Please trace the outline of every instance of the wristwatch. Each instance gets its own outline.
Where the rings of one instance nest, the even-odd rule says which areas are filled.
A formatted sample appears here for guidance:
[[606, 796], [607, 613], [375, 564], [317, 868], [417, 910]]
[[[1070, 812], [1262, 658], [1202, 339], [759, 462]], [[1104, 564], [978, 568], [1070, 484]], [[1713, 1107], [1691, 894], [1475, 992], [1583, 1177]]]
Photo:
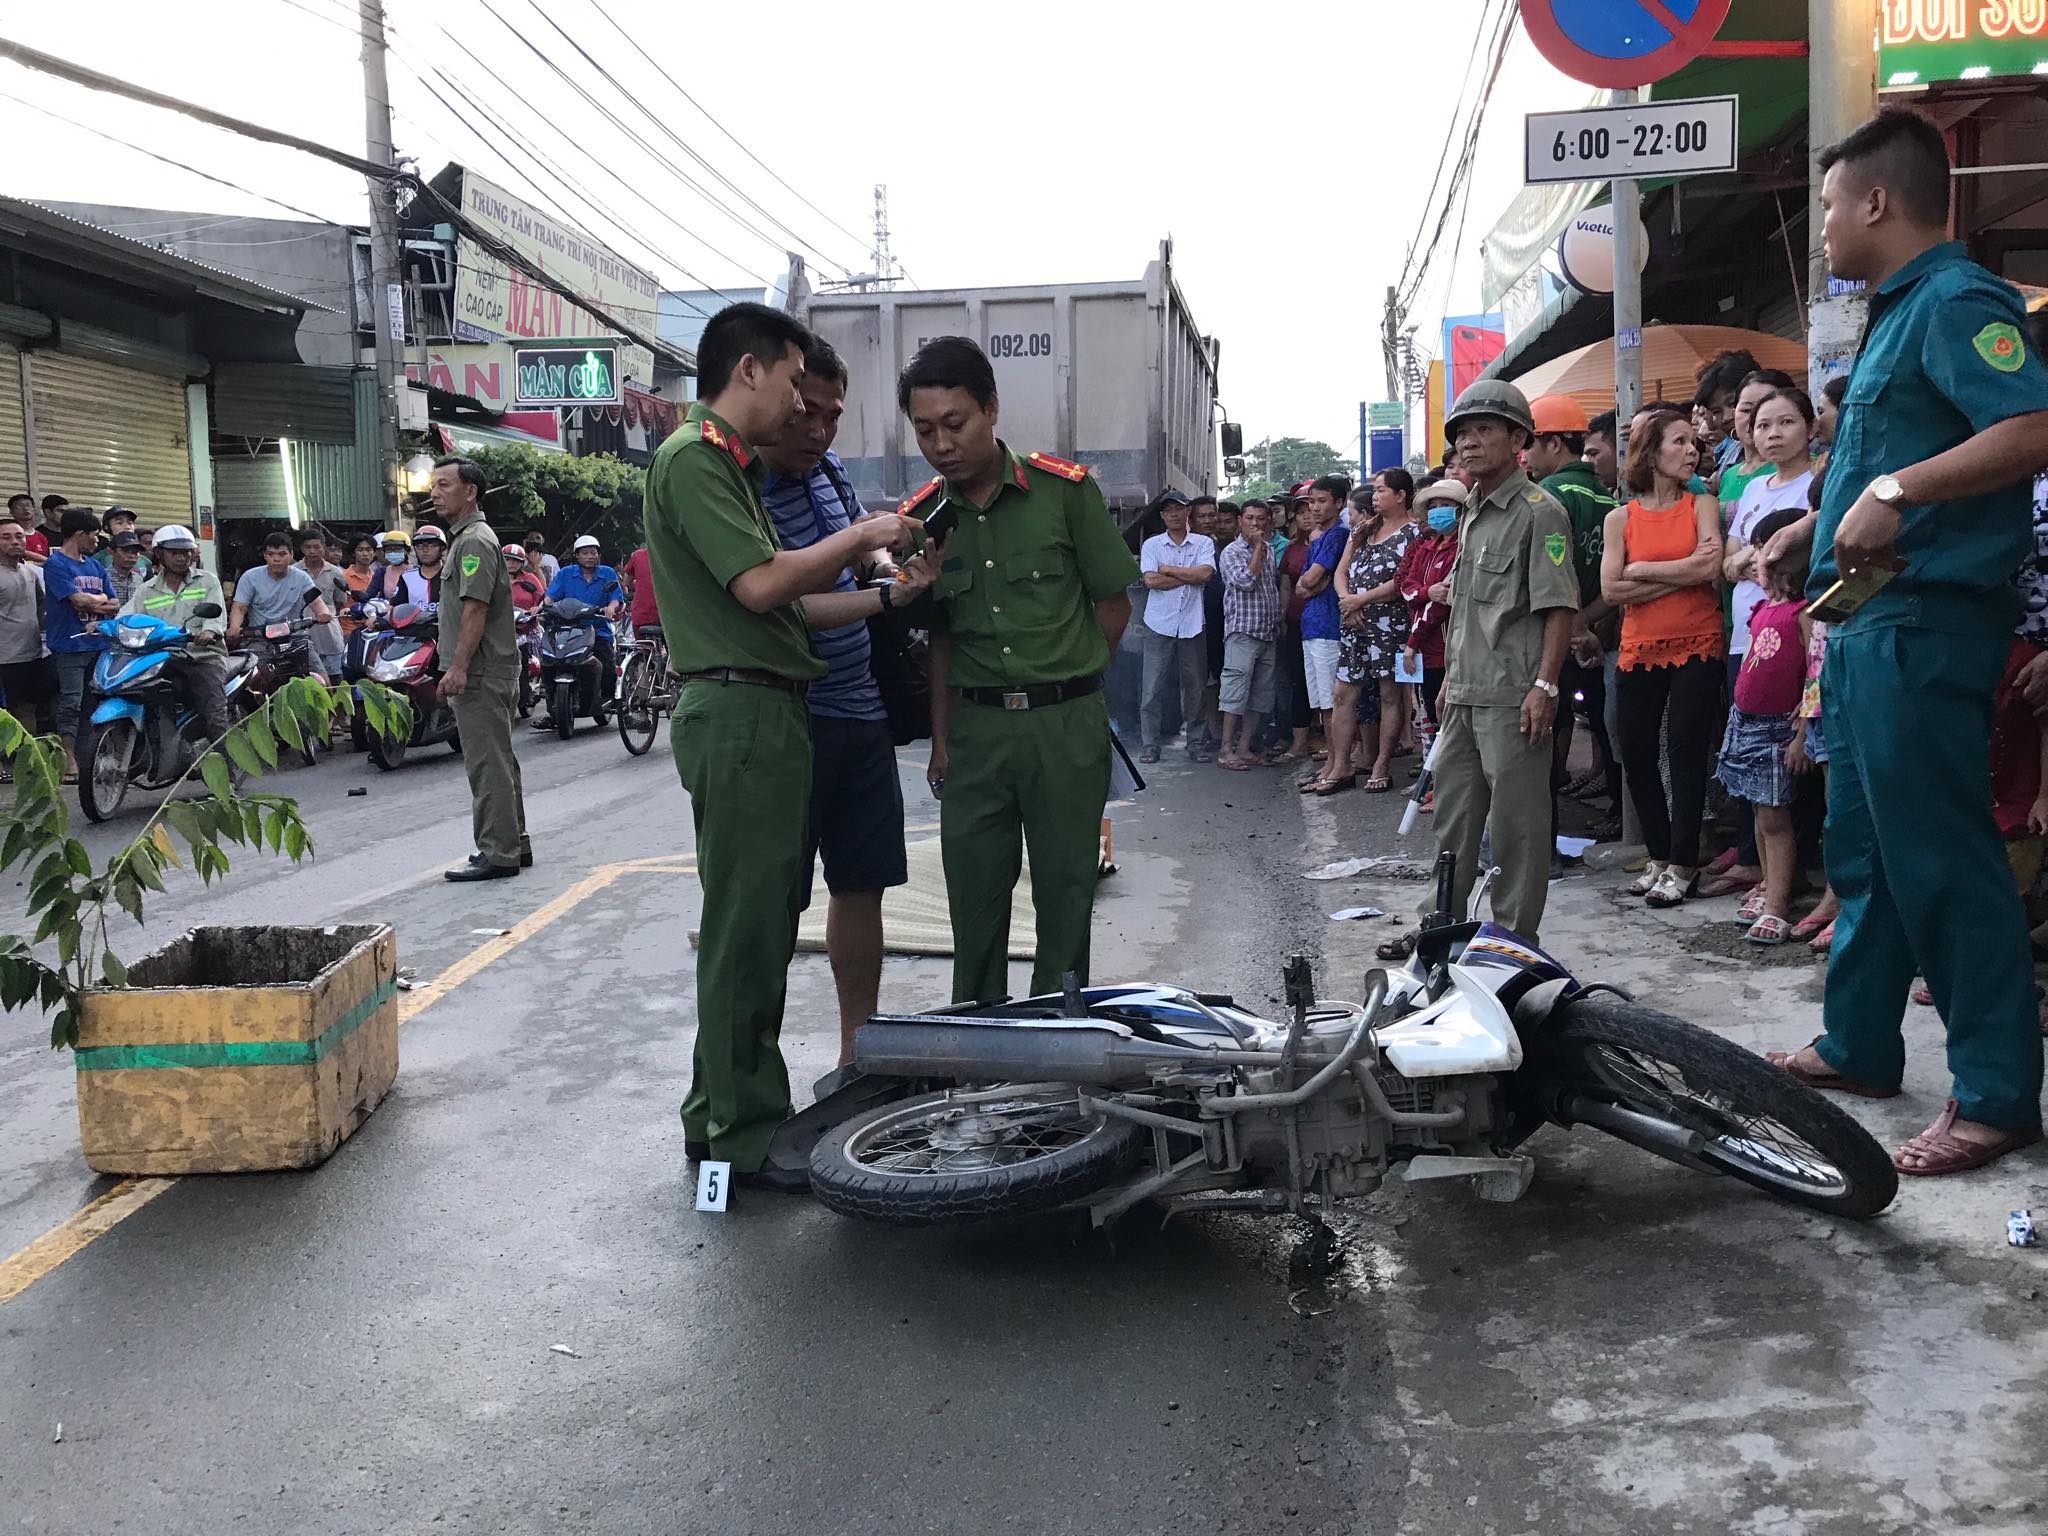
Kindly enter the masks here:
[[1560, 690], [1556, 683], [1537, 677], [1530, 686], [1543, 692], [1554, 701], [1559, 698]]
[[1895, 509], [1905, 506], [1906, 498], [1904, 488], [1894, 474], [1884, 473], [1875, 478], [1868, 488], [1868, 493], [1875, 499]]

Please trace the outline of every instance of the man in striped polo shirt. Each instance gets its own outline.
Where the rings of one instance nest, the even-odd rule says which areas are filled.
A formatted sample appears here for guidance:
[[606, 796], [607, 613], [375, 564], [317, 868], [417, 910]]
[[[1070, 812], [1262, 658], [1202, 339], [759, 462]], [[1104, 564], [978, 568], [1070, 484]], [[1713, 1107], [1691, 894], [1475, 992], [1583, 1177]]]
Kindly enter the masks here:
[[[840, 1008], [842, 1065], [851, 1059], [853, 1033], [877, 1008], [883, 946], [882, 899], [885, 888], [907, 883], [904, 804], [890, 726], [871, 664], [869, 632], [864, 618], [811, 630], [812, 644], [830, 670], [808, 690], [813, 765], [809, 823], [810, 861], [822, 854], [828, 894], [827, 946]], [[843, 410], [849, 373], [830, 343], [814, 337], [806, 349], [802, 392], [805, 410], [776, 445], [759, 449], [769, 469], [761, 494], [785, 549], [815, 545], [866, 514], [831, 448]], [[864, 570], [843, 569], [833, 592], [854, 593], [861, 579], [892, 571], [885, 553]]]

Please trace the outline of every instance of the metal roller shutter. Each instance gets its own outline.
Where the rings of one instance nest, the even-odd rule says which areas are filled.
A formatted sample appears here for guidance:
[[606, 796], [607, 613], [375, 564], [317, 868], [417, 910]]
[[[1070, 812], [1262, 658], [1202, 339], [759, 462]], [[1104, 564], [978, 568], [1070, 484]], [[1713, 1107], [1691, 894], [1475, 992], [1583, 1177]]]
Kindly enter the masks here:
[[0, 344], [0, 495], [10, 496], [30, 489], [21, 394], [21, 355], [15, 346]]
[[39, 351], [30, 354], [30, 379], [34, 429], [33, 481], [35, 495], [61, 494], [71, 502], [99, 509], [116, 503], [134, 510], [145, 527], [193, 521], [185, 389], [178, 379], [57, 352]]

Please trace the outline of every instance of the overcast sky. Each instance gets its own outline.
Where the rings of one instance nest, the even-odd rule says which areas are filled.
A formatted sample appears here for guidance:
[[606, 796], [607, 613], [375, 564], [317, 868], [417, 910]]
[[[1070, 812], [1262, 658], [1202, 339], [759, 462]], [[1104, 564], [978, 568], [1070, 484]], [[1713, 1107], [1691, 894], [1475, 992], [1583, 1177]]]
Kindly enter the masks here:
[[[804, 253], [824, 274], [866, 266], [874, 183], [887, 183], [894, 251], [920, 287], [1136, 278], [1171, 234], [1178, 280], [1200, 326], [1222, 342], [1221, 396], [1248, 436], [1315, 436], [1355, 454], [1358, 401], [1385, 396], [1378, 332], [1385, 287], [1398, 278], [1474, 44], [1484, 0], [1220, 3], [1156, 0], [779, 3], [776, 30], [747, 33], [748, 12], [604, 0], [544, 0], [549, 14], [695, 150], [831, 260]], [[605, 242], [675, 286], [757, 285], [781, 271], [790, 237], [716, 185], [580, 60], [527, 0], [389, 0], [398, 148], [430, 174], [455, 158], [522, 193], [547, 192]], [[95, 6], [0, 0], [5, 36], [215, 108], [353, 151], [363, 146], [362, 82], [349, 0], [108, 0]], [[30, 102], [340, 222], [366, 219], [361, 181], [337, 168], [0, 63], [0, 125], [14, 149], [0, 184], [11, 195], [283, 216], [278, 208], [98, 139], [21, 104]], [[1415, 316], [1430, 354], [1440, 316], [1477, 308], [1477, 243], [1520, 186], [1522, 114], [1580, 104], [1586, 89], [1557, 76], [1518, 35], [1491, 102], [1458, 260], [1436, 267]], [[437, 64], [640, 234], [636, 238], [549, 181], [512, 147], [485, 148], [419, 82]], [[701, 105], [830, 219], [792, 197], [640, 59], [593, 5], [617, 17]], [[655, 145], [759, 228], [749, 231], [650, 158], [641, 143]], [[523, 46], [525, 37], [591, 90], [612, 116], [583, 103]]]

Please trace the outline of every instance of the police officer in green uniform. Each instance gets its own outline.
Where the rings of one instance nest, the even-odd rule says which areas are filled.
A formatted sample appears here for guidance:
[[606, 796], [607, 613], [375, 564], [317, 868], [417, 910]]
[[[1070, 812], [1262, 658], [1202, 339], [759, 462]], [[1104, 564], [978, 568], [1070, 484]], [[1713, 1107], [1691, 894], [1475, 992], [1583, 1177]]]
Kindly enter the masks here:
[[1811, 1046], [1771, 1057], [1808, 1083], [1881, 1098], [1897, 1094], [1905, 1061], [1901, 1022], [1917, 966], [1946, 1025], [1953, 1097], [1935, 1122], [1893, 1156], [1902, 1174], [1943, 1174], [1977, 1166], [2039, 1137], [2043, 1062], [2026, 925], [1989, 804], [1991, 702], [2018, 611], [2012, 576], [2033, 553], [2028, 479], [2048, 463], [2048, 372], [2028, 348], [2019, 294], [1946, 241], [1951, 170], [1940, 132], [1915, 113], [1890, 108], [1822, 155], [1824, 230], [1831, 272], [1870, 285], [1868, 328], [1847, 387], [1818, 516], [1781, 532], [1763, 552], [1767, 564], [1812, 541], [1809, 596], [1820, 597], [1840, 578], [1897, 567], [1896, 577], [1830, 630], [1822, 678], [1822, 716], [1830, 755], [1827, 872], [1842, 903], [1825, 982], [1823, 1035]]
[[696, 986], [697, 1027], [691, 1084], [681, 1109], [687, 1155], [730, 1162], [737, 1177], [772, 1189], [808, 1189], [806, 1169], [763, 1164], [775, 1130], [790, 1110], [788, 1076], [778, 1041], [798, 918], [808, 900], [806, 826], [812, 758], [804, 693], [828, 669], [809, 644], [803, 595], [830, 592], [842, 570], [869, 551], [907, 546], [913, 522], [890, 514], [858, 522], [800, 551], [781, 548], [759, 492], [766, 468], [755, 447], [777, 441], [803, 409], [800, 391], [808, 332], [786, 312], [741, 302], [710, 319], [697, 349], [702, 398], [656, 452], [647, 480], [644, 521], [651, 571], [674, 672], [683, 678], [671, 732], [679, 776], [690, 797], [702, 898]]
[[1067, 971], [1086, 981], [1102, 812], [1109, 785], [1111, 740], [1101, 678], [1131, 612], [1127, 589], [1140, 574], [1094, 480], [1083, 467], [1038, 452], [1019, 456], [996, 436], [999, 403], [989, 359], [969, 338], [940, 337], [921, 347], [899, 379], [898, 399], [938, 477], [899, 508], [931, 516], [944, 503], [957, 518], [934, 590], [939, 613], [929, 648], [934, 743], [927, 778], [941, 801], [941, 838], [955, 948], [953, 999], [961, 1002], [1006, 996], [1011, 903], [1021, 869], [1020, 837], [1029, 851], [1036, 924], [1035, 994], [1058, 989]]
[[509, 584], [497, 536], [483, 517], [480, 504], [486, 481], [481, 467], [467, 458], [447, 457], [435, 462], [431, 484], [432, 502], [453, 533], [445, 562], [438, 611], [438, 648], [443, 667], [441, 694], [453, 710], [472, 796], [473, 833], [477, 851], [468, 862], [444, 873], [449, 881], [471, 881], [512, 877], [533, 861], [525, 826], [520, 768], [512, 743], [512, 721], [516, 712], [520, 664]]
[[1556, 499], [1529, 480], [1515, 457], [1535, 436], [1530, 406], [1520, 390], [1500, 380], [1480, 380], [1460, 395], [1446, 423], [1446, 436], [1471, 483], [1469, 508], [1461, 518], [1445, 653], [1446, 668], [1435, 777], [1437, 846], [1456, 855], [1452, 914], [1462, 918], [1477, 873], [1479, 848], [1490, 819], [1492, 856], [1502, 872], [1490, 898], [1496, 919], [1535, 942], [1546, 905], [1553, 840], [1550, 796], [1551, 738], [1579, 594], [1569, 515]]

